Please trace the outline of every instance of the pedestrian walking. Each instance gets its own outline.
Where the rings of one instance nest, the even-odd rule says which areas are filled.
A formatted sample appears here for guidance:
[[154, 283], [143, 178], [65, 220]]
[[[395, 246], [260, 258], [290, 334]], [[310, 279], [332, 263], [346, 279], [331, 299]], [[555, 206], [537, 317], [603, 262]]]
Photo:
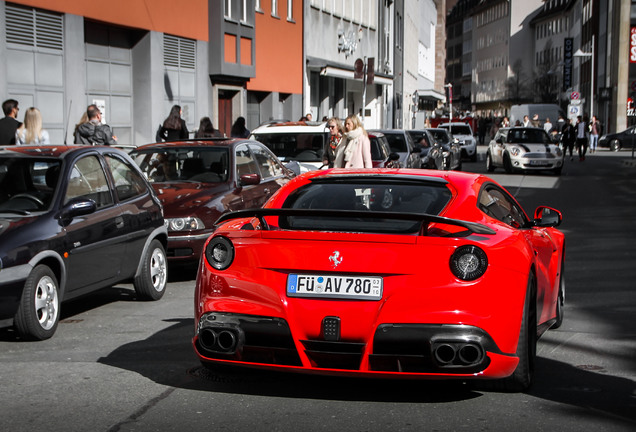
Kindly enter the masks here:
[[564, 124], [561, 133], [561, 138], [563, 145], [565, 155], [569, 151], [571, 162], [573, 159], [573, 155], [574, 145], [576, 141], [576, 130], [572, 124], [570, 119], [564, 120]]
[[16, 130], [15, 137], [16, 144], [29, 144], [33, 145], [50, 144], [50, 138], [48, 132], [42, 128], [42, 118], [39, 109], [31, 107], [26, 110], [23, 124]]
[[336, 150], [338, 146], [342, 140], [345, 132], [341, 120], [335, 117], [331, 117], [327, 122], [327, 124], [329, 131], [329, 140], [325, 148], [323, 160], [323, 165], [333, 169], [336, 154]]
[[585, 121], [581, 115], [577, 116], [576, 133], [576, 143], [577, 149], [579, 156], [579, 161], [584, 161], [588, 146], [587, 126]]
[[189, 132], [185, 120], [181, 119], [182, 113], [182, 109], [180, 105], [173, 105], [168, 116], [160, 127], [159, 129], [157, 138], [163, 141], [175, 141], [187, 139], [189, 136]]
[[553, 126], [549, 118], [546, 118], [546, 120], [544, 123], [543, 127], [546, 133], [550, 134], [552, 132]]
[[334, 164], [334, 168], [372, 168], [372, 163], [370, 147], [370, 142], [367, 133], [364, 129], [360, 120], [357, 115], [351, 115], [345, 119], [345, 133], [344, 138], [336, 150], [336, 156]]
[[601, 125], [596, 116], [592, 116], [592, 119], [589, 126], [590, 134], [590, 153], [595, 153], [597, 148], [598, 141], [599, 135], [601, 131]]
[[79, 125], [77, 128], [74, 139], [75, 144], [96, 145], [117, 145], [117, 137], [114, 135], [110, 126], [102, 123], [102, 114], [98, 107], [94, 104], [88, 106], [87, 111], [87, 115], [88, 121]]
[[11, 99], [3, 101], [2, 107], [5, 117], [0, 120], [0, 145], [9, 145], [16, 144], [15, 134], [17, 129], [22, 125], [17, 119], [19, 109], [17, 100]]
[[250, 134], [250, 130], [246, 128], [246, 121], [244, 117], [238, 117], [232, 126], [231, 131], [231, 137], [242, 138], [248, 138]]

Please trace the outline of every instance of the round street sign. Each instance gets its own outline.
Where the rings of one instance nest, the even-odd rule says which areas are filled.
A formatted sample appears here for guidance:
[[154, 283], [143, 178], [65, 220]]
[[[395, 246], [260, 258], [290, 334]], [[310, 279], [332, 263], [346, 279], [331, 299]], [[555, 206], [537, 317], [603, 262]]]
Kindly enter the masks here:
[[573, 100], [579, 100], [580, 98], [580, 93], [578, 92], [572, 92], [570, 96], [570, 99]]

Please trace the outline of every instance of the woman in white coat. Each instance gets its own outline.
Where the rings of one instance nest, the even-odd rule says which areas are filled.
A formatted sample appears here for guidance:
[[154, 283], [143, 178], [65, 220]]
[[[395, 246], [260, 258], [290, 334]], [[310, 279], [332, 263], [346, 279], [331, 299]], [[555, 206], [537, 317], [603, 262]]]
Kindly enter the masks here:
[[345, 119], [345, 133], [344, 137], [341, 141], [336, 150], [336, 156], [334, 166], [336, 168], [373, 168], [371, 156], [370, 143], [367, 133], [364, 129], [359, 118], [355, 115], [351, 115]]

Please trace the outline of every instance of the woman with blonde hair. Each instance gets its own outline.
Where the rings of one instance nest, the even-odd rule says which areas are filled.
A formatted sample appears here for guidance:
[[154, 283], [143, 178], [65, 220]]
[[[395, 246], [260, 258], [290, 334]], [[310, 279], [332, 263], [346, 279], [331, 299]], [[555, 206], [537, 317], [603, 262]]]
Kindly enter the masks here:
[[336, 149], [341, 142], [345, 133], [344, 128], [340, 119], [336, 117], [331, 117], [327, 122], [327, 126], [329, 130], [329, 140], [325, 148], [323, 159], [323, 166], [333, 167], [336, 153]]
[[345, 119], [345, 134], [340, 144], [336, 150], [336, 155], [334, 167], [339, 168], [373, 168], [372, 164], [370, 142], [367, 133], [364, 129], [360, 120], [357, 115], [351, 115]]
[[42, 119], [40, 111], [34, 107], [30, 107], [26, 112], [22, 126], [19, 127], [16, 132], [16, 144], [50, 144], [50, 140], [48, 132], [42, 128]]

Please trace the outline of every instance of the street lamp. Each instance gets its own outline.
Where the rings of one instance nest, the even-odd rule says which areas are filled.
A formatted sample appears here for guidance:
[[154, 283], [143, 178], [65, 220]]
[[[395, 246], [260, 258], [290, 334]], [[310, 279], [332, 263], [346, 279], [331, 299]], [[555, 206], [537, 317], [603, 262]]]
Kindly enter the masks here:
[[591, 53], [584, 52], [579, 48], [573, 55], [573, 57], [591, 57], [591, 75], [590, 79], [591, 83], [590, 94], [590, 121], [593, 116], [593, 104], [594, 82], [594, 35], [592, 35], [591, 44]]

